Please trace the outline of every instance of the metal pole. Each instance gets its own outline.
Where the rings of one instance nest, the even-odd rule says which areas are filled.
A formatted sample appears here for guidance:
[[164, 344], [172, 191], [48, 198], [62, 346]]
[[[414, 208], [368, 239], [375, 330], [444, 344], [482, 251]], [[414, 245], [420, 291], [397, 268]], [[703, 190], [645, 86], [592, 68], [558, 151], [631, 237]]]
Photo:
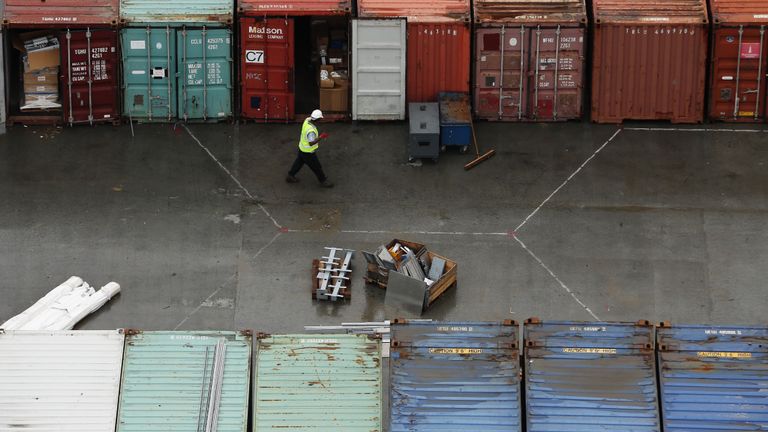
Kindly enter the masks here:
[[69, 112], [68, 123], [69, 121], [70, 126], [73, 125], [74, 119], [73, 113], [72, 92], [72, 58], [71, 37], [71, 33], [69, 29], [67, 29], [66, 40], [67, 38], [67, 47], [68, 69], [68, 90]]
[[754, 120], [758, 120], [760, 116], [760, 105], [761, 97], [762, 75], [763, 56], [764, 44], [764, 38], [765, 26], [763, 25], [760, 29], [760, 53], [758, 69], [758, 77], [756, 99], [754, 114]]
[[171, 61], [170, 54], [171, 56], [170, 43], [170, 28], [167, 24], [166, 29], [166, 42], [167, 60], [166, 69], [168, 76], [166, 76], [167, 82], [167, 102], [168, 120], [170, 121], [172, 118], [172, 105], [171, 101], [172, 95], [172, 91], [171, 84], [172, 80], [170, 74]]
[[148, 120], [151, 121], [153, 116], [152, 109], [152, 102], [153, 98], [152, 87], [152, 74], [151, 51], [151, 28], [149, 25], [147, 28], [147, 39], [146, 43], [147, 55], [147, 60], [148, 94], [148, 102], [147, 104]]
[[559, 78], [559, 58], [560, 44], [561, 28], [558, 24], [556, 32], [556, 54], [555, 61], [554, 84], [554, 89], [553, 112], [553, 119], [556, 120], [558, 115], [558, 100]]
[[207, 83], [208, 77], [207, 70], [208, 66], [207, 59], [207, 51], [208, 47], [206, 27], [203, 25], [202, 32], [202, 47], [203, 51], [202, 56], [202, 63], [204, 79], [203, 80], [203, 119], [207, 121]]
[[524, 38], [525, 40], [525, 26], [521, 24], [520, 39], [520, 72], [518, 102], [518, 119], [521, 120], [523, 115], [522, 104], [523, 106], [523, 96], [525, 71], [524, 69], [525, 65], [524, 57], [525, 51], [524, 49], [525, 45]]
[[737, 59], [736, 82], [735, 97], [733, 117], [734, 119], [738, 118], [739, 107], [740, 103], [740, 77], [741, 57], [743, 37], [743, 25], [739, 27], [739, 34], [738, 55]]
[[500, 35], [500, 70], [499, 91], [498, 114], [498, 118], [502, 120], [503, 114], [503, 101], [504, 97], [503, 93], [504, 83], [504, 62], [505, 46], [506, 42], [505, 37], [505, 25], [502, 25]]
[[92, 55], [92, 51], [91, 40], [92, 34], [89, 27], [86, 32], [87, 48], [87, 58], [88, 80], [89, 113], [88, 120], [89, 118], [89, 124], [93, 126], [93, 78], [92, 61], [91, 59]]
[[184, 70], [182, 74], [182, 80], [181, 80], [183, 99], [183, 118], [185, 122], [188, 120], [188, 110], [187, 105], [188, 101], [187, 84], [188, 76], [189, 72], [189, 68], [187, 56], [187, 33], [186, 26], [183, 26], [182, 30], [183, 44], [183, 60]]
[[541, 33], [540, 26], [537, 26], [537, 32], [536, 30], [537, 39], [536, 46], [535, 69], [535, 77], [534, 110], [534, 117], [537, 118], [538, 116], [538, 97], [539, 83], [540, 61], [540, 39]]

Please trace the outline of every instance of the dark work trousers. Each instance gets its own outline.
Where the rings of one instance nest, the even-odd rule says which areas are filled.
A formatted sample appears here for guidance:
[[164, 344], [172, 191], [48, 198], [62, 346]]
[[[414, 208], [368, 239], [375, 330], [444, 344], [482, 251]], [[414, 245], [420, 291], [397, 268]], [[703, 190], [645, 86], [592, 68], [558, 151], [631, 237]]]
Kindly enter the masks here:
[[300, 150], [289, 172], [290, 176], [294, 177], [305, 164], [314, 172], [319, 182], [325, 182], [327, 178], [323, 171], [320, 161], [315, 153], [305, 153]]

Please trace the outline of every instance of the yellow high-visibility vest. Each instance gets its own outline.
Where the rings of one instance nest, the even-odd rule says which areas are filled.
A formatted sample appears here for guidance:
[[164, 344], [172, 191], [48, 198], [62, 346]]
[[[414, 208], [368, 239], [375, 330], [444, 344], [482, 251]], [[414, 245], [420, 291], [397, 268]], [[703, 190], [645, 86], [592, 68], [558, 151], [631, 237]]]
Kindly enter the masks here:
[[308, 135], [313, 132], [316, 140], [318, 136], [318, 130], [311, 122], [311, 118], [307, 118], [304, 122], [302, 128], [299, 146], [300, 151], [306, 153], [314, 153], [319, 146], [316, 144], [312, 145], [309, 140]]

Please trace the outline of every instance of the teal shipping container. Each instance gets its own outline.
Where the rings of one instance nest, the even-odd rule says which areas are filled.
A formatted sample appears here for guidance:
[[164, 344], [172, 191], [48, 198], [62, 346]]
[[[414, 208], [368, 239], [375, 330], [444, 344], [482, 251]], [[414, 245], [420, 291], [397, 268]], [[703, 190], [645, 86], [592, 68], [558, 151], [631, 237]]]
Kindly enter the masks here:
[[120, 21], [122, 25], [124, 108], [126, 116], [131, 120], [172, 122], [177, 120], [190, 121], [218, 121], [230, 119], [233, 115], [233, 47], [232, 26], [235, 3], [231, 0], [121, 0]]
[[278, 430], [327, 431], [382, 432], [382, 386], [380, 341], [364, 335], [322, 334], [299, 335], [268, 336], [258, 340], [254, 376], [254, 417], [252, 427], [253, 432]]
[[126, 336], [116, 432], [183, 431], [194, 431], [247, 432], [252, 341], [251, 333], [206, 331], [194, 332], [161, 331], [157, 332], [128, 332]]

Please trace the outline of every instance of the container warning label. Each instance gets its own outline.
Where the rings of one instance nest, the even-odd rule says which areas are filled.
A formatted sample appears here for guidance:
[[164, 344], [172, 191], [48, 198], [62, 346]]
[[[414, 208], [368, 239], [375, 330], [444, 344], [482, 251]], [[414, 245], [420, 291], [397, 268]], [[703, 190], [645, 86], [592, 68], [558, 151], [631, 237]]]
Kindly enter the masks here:
[[483, 353], [483, 349], [475, 348], [430, 348], [429, 351], [432, 354], [479, 354]]
[[697, 355], [698, 357], [711, 358], [752, 358], [752, 353], [744, 352], [698, 352]]
[[741, 59], [760, 59], [760, 43], [743, 43], [741, 49]]
[[142, 50], [146, 49], [146, 41], [144, 40], [131, 40], [130, 43], [130, 48], [133, 50]]
[[610, 348], [563, 348], [563, 352], [566, 353], [592, 354], [616, 354], [618, 350]]

